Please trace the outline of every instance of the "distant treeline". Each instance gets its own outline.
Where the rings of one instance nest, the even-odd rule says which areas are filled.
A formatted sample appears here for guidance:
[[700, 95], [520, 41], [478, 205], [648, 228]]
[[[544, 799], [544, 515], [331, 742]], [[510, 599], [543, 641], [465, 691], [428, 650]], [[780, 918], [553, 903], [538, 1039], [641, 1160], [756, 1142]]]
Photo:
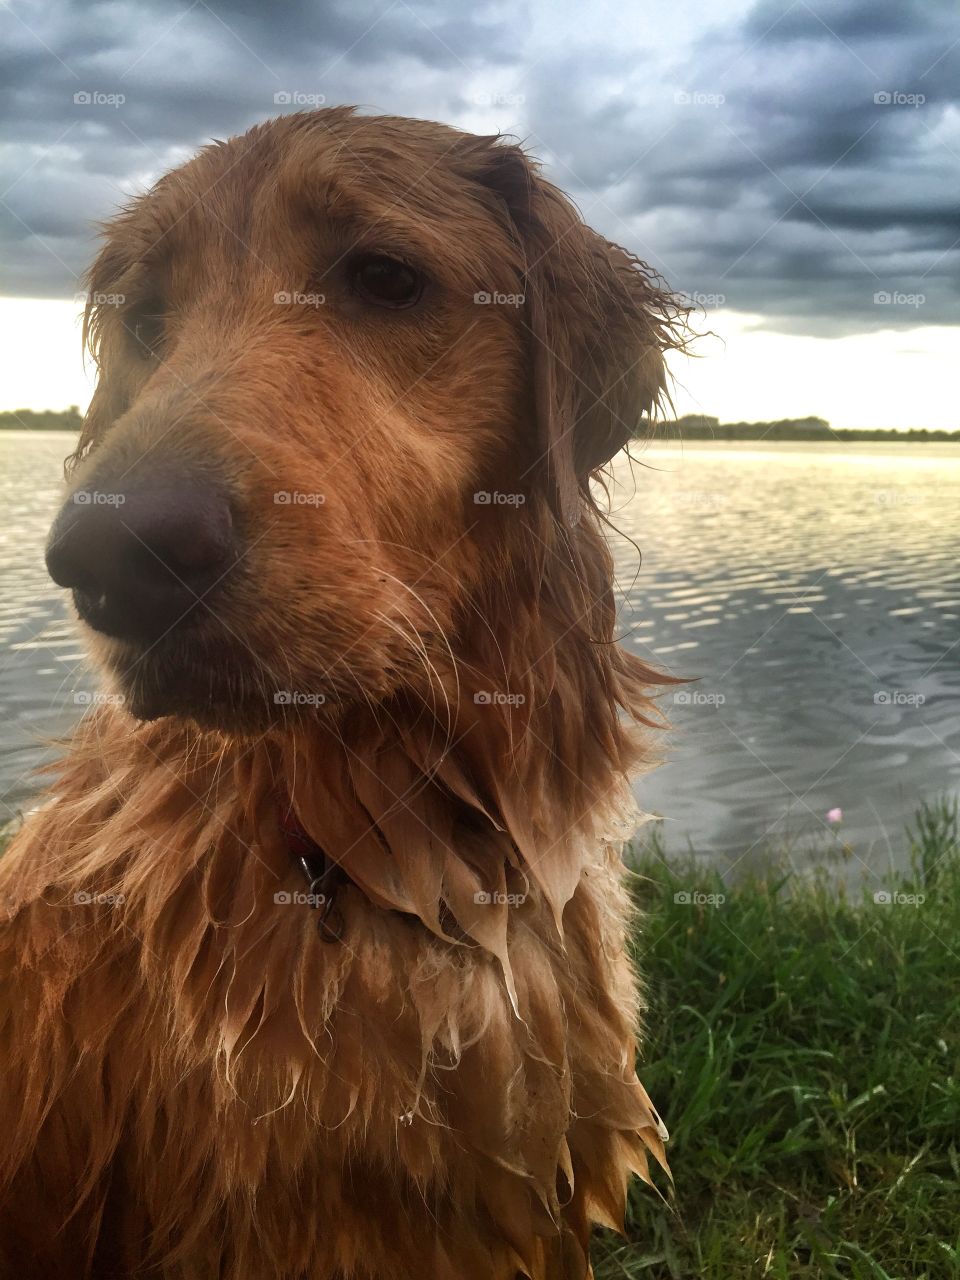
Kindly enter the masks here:
[[675, 420], [654, 424], [653, 439], [709, 440], [764, 440], [851, 441], [896, 440], [909, 442], [936, 441], [960, 441], [960, 431], [913, 429], [902, 431], [878, 429], [832, 429], [827, 420], [813, 416], [797, 419], [786, 419], [769, 422], [754, 422], [720, 423], [718, 418], [702, 415], [690, 414]]
[[67, 409], [58, 411], [50, 410], [39, 411], [26, 409], [0, 412], [0, 430], [33, 430], [80, 431], [82, 416], [78, 406], [74, 405]]
[[[652, 434], [655, 439], [708, 440], [763, 440], [852, 441], [897, 440], [908, 442], [939, 441], [960, 441], [960, 431], [913, 429], [906, 431], [871, 429], [833, 430], [827, 420], [815, 416], [766, 422], [720, 423], [718, 418], [690, 413], [676, 420], [656, 423]], [[83, 417], [77, 405], [61, 411], [22, 409], [0, 412], [0, 429], [79, 431]]]

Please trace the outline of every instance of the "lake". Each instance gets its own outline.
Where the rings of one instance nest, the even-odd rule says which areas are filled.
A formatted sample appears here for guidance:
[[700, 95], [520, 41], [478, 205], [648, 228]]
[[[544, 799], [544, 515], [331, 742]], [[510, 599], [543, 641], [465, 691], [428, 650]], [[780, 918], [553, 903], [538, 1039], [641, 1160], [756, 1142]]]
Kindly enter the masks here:
[[[635, 464], [618, 461], [613, 497], [621, 640], [654, 664], [691, 681], [661, 694], [658, 701], [674, 727], [661, 741], [662, 766], [637, 784], [642, 806], [662, 818], [666, 848], [739, 869], [766, 860], [774, 846], [799, 868], [833, 857], [876, 877], [903, 851], [902, 831], [920, 799], [960, 790], [960, 446], [773, 444], [699, 444], [637, 450]], [[46, 753], [45, 743], [80, 715], [91, 684], [63, 597], [46, 576], [42, 554], [47, 528], [58, 503], [62, 461], [74, 442], [70, 435], [2, 432], [0, 436], [0, 496], [6, 516], [0, 536], [0, 822], [28, 804], [37, 784], [30, 774]]]

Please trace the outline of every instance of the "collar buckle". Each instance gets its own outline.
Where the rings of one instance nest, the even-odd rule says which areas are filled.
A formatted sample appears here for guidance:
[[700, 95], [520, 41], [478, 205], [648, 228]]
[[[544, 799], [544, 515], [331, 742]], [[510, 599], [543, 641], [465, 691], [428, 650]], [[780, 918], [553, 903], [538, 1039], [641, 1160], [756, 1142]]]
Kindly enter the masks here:
[[318, 912], [318, 932], [323, 942], [342, 942], [343, 916], [335, 901], [336, 890], [346, 877], [340, 866], [303, 830], [292, 811], [281, 812], [280, 823], [289, 851], [294, 857], [307, 882], [312, 908]]

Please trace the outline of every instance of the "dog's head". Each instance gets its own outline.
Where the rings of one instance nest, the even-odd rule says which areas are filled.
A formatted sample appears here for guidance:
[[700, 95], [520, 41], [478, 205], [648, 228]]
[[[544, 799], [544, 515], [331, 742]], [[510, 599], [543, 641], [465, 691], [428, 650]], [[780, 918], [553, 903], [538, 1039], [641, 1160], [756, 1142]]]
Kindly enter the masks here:
[[402, 686], [428, 685], [456, 648], [465, 618], [500, 600], [507, 618], [520, 590], [526, 608], [548, 574], [520, 572], [561, 548], [566, 571], [584, 561], [582, 514], [592, 517], [588, 478], [628, 440], [664, 390], [663, 351], [675, 343], [676, 308], [643, 264], [593, 232], [518, 147], [421, 121], [363, 117], [338, 109], [282, 118], [210, 148], [161, 180], [113, 221], [90, 275], [86, 328], [101, 373], [71, 475], [71, 490], [51, 532], [47, 564], [96, 638], [96, 656], [116, 678], [135, 716], [181, 715], [209, 727], [255, 732], [275, 721], [388, 698]]

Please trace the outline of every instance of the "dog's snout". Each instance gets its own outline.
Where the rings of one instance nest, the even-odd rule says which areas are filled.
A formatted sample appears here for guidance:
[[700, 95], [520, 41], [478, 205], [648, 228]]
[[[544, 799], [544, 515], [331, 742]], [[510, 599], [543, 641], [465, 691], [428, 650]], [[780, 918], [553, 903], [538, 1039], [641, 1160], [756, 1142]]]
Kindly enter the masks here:
[[150, 485], [132, 485], [124, 489], [88, 488], [74, 492], [60, 511], [51, 531], [46, 552], [47, 569], [56, 583], [72, 590], [81, 617], [97, 630], [122, 638], [145, 639], [157, 637], [183, 620], [199, 621], [210, 611], [206, 597], [228, 571], [236, 556], [232, 517], [226, 494], [210, 484], [173, 478]]

